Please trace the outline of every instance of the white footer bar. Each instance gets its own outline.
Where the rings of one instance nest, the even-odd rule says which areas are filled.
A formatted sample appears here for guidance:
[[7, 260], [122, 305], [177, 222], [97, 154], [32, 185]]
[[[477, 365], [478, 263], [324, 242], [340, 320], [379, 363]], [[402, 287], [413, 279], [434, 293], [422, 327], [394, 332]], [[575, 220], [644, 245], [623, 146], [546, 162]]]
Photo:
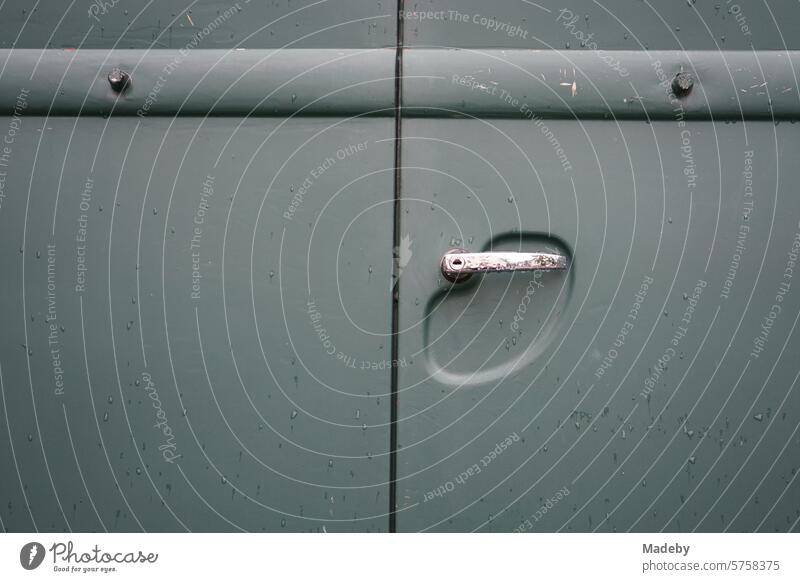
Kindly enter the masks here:
[[90, 579], [125, 580], [162, 580], [200, 574], [202, 579], [251, 580], [256, 573], [262, 580], [313, 580], [436, 581], [575, 580], [589, 575], [591, 580], [647, 580], [651, 579], [745, 581], [800, 580], [800, 534], [381, 534], [25, 534], [0, 534], [0, 580]]

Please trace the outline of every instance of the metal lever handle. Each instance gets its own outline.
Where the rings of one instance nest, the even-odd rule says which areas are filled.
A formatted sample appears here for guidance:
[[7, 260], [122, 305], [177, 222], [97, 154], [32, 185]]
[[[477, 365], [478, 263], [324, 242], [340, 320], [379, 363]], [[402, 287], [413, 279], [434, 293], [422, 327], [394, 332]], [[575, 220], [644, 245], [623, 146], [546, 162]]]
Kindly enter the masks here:
[[462, 282], [466, 280], [474, 273], [550, 270], [565, 270], [569, 264], [566, 256], [552, 253], [530, 252], [516, 252], [506, 251], [470, 253], [463, 249], [451, 249], [441, 259], [441, 270], [444, 277], [450, 282]]

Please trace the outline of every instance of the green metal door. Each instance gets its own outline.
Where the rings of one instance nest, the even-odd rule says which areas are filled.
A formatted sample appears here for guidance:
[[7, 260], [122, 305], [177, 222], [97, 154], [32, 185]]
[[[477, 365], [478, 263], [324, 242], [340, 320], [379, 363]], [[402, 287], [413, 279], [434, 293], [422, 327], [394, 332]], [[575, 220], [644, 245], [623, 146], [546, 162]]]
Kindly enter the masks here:
[[[794, 155], [800, 142], [797, 70], [796, 4], [669, 3], [507, 2], [488, 7], [485, 3], [434, 1], [404, 14], [401, 232], [413, 252], [399, 279], [399, 354], [409, 365], [398, 368], [398, 427], [397, 528], [402, 531], [785, 531], [798, 527], [798, 362], [796, 264], [800, 242], [800, 177]], [[480, 274], [453, 284], [440, 273], [440, 259], [452, 247], [473, 251], [541, 251], [565, 255], [570, 265], [566, 271]]]
[[[0, 6], [0, 140], [0, 237], [0, 341], [1, 527], [9, 531], [387, 531], [389, 521], [389, 419], [393, 194], [395, 17], [392, 9], [367, 2], [220, 5], [215, 2], [81, 2], [61, 11], [11, 1]], [[129, 75], [126, 87], [113, 87], [107, 76], [116, 68]]]
[[[546, 2], [337, 2], [77, 1], [58, 11], [22, 2], [0, 3], [0, 467], [0, 528], [9, 531], [788, 531], [798, 529], [798, 341], [795, 331], [800, 305], [794, 278], [800, 243], [797, 149], [798, 87], [797, 6], [791, 2], [750, 3]], [[543, 252], [564, 258], [564, 270], [479, 274], [453, 284], [441, 274], [442, 257], [455, 247], [471, 252]]]

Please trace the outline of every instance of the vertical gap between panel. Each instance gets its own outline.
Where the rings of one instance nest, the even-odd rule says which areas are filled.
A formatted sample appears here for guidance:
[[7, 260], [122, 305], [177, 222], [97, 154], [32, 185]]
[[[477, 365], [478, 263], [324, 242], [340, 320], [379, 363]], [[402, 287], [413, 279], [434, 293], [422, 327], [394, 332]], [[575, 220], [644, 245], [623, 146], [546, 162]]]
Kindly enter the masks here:
[[400, 247], [401, 193], [401, 169], [402, 153], [401, 142], [402, 120], [402, 68], [404, 29], [404, 19], [400, 16], [403, 14], [404, 0], [397, 0], [396, 13], [396, 47], [394, 113], [395, 129], [394, 182], [393, 260], [392, 315], [391, 350], [391, 379], [390, 412], [390, 468], [389, 491], [389, 532], [396, 532], [397, 466], [398, 366], [393, 364], [399, 361], [398, 351], [399, 309], [399, 264], [398, 255]]

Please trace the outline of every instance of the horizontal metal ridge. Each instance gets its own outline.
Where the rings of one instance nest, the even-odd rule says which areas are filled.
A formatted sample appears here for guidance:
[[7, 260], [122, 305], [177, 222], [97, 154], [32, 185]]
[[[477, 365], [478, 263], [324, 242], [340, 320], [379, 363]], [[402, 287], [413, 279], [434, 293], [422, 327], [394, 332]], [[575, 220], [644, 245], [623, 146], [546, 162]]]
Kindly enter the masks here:
[[[200, 116], [329, 115], [393, 115], [394, 91], [394, 49], [379, 49], [183, 50], [63, 50], [12, 49], [0, 51], [0, 114], [19, 113], [19, 102], [24, 101], [24, 114], [69, 116], [78, 115]], [[112, 89], [107, 76], [116, 67], [130, 74], [130, 87], [120, 94]]]
[[[445, 116], [464, 115], [515, 118], [551, 117], [558, 118], [682, 119], [794, 119], [800, 117], [800, 96], [798, 90], [800, 51], [646, 51], [409, 49], [404, 52], [404, 115], [409, 116]], [[687, 73], [694, 84], [686, 95], [676, 95], [672, 88], [673, 78], [682, 71]]]
[[[695, 119], [800, 119], [799, 91], [800, 51], [697, 51], [485, 50], [424, 48], [404, 50], [403, 115], [436, 117], [471, 116], [504, 118]], [[56, 116], [91, 115], [187, 116], [394, 115], [394, 49], [164, 50], [103, 50], [13, 49], [0, 51], [0, 113]], [[116, 67], [131, 75], [130, 87], [121, 94], [113, 91], [107, 75]], [[693, 83], [687, 94], [675, 95], [671, 85], [678, 72], [687, 73]]]

